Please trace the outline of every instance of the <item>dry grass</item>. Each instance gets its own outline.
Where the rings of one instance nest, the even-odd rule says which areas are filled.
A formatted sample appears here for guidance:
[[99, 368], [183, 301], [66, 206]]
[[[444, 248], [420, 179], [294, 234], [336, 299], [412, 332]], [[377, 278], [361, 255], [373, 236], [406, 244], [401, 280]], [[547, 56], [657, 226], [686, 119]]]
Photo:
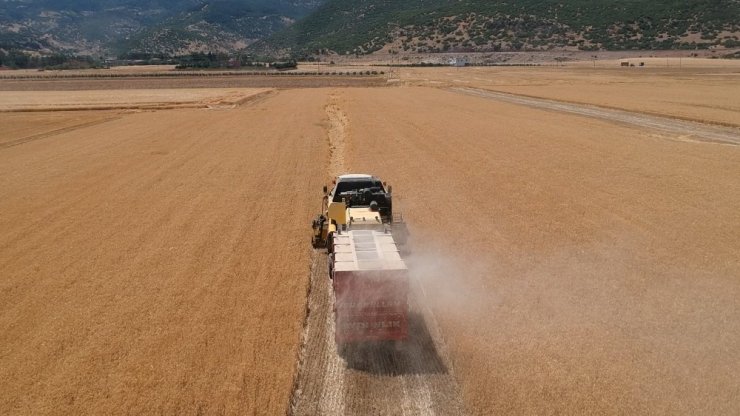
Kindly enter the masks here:
[[[289, 402], [305, 305], [309, 254], [306, 226], [317, 202], [308, 189], [319, 189], [328, 158], [323, 129], [314, 122], [324, 116], [322, 97], [309, 90], [285, 92], [264, 102], [233, 110], [184, 110], [128, 114], [119, 119], [0, 150], [0, 270], [0, 414], [188, 414], [205, 413], [274, 414], [284, 412]], [[279, 114], [280, 123], [264, 114]]]
[[387, 91], [358, 89], [347, 94], [347, 116], [352, 122], [346, 162], [354, 171], [373, 171], [393, 181], [397, 206], [410, 221], [416, 262], [428, 265], [419, 278], [426, 279], [427, 293], [450, 350], [467, 403], [474, 414], [732, 414], [738, 412], [740, 323], [739, 294], [740, 213], [740, 153], [735, 146], [678, 142], [653, 134], [603, 122], [456, 95], [448, 92], [420, 88]]
[[77, 112], [61, 112], [40, 114], [14, 113], [10, 114], [6, 113], [0, 115], [0, 120], [2, 120], [3, 130], [0, 136], [0, 148], [11, 144], [15, 142], [22, 142], [44, 136], [78, 128], [90, 124], [94, 124], [106, 120], [117, 117], [117, 113], [113, 112], [93, 111], [81, 111]]
[[217, 88], [207, 89], [164, 89], [122, 90], [62, 91], [6, 91], [0, 97], [0, 112], [57, 111], [57, 110], [122, 109], [178, 107], [203, 107], [211, 105], [232, 105], [268, 91], [264, 89], [221, 89]]
[[517, 94], [607, 107], [740, 127], [740, 66], [724, 60], [725, 66], [707, 67], [661, 68], [656, 66], [643, 68], [598, 68], [579, 67], [555, 68], [550, 67], [516, 68], [446, 68], [402, 70], [403, 79], [416, 84], [439, 86], [470, 86]]
[[[394, 202], [410, 223], [414, 248], [411, 259], [445, 341], [468, 409], [475, 414], [737, 414], [740, 362], [740, 260], [740, 152], [737, 146], [690, 142], [597, 120], [507, 104], [428, 87], [348, 88], [345, 79], [174, 79], [1, 81], [0, 91], [166, 89], [158, 92], [116, 92], [113, 104], [220, 100], [226, 88], [333, 86], [329, 89], [287, 89], [236, 108], [129, 111], [0, 113], [0, 392], [0, 414], [281, 414], [288, 410], [305, 312], [310, 260], [308, 224], [319, 207], [318, 193], [330, 167], [328, 138], [333, 114], [342, 114], [343, 164], [347, 170], [374, 172], [394, 184]], [[465, 85], [732, 124], [738, 78], [732, 69], [673, 72], [543, 68], [453, 69], [402, 70], [406, 83], [438, 86]], [[46, 92], [13, 93], [14, 103], [65, 107], [76, 100], [105, 101], [106, 93], [73, 92], [69, 101]], [[372, 405], [370, 386], [382, 382], [374, 378], [361, 389]], [[360, 80], [351, 86], [379, 85], [377, 80]]]

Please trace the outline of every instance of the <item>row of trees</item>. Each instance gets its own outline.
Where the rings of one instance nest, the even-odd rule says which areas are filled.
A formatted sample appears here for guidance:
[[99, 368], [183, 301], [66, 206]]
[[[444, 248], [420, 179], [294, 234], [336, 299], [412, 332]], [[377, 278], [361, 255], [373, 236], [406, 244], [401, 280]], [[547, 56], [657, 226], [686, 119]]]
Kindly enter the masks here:
[[287, 60], [277, 61], [273, 59], [265, 57], [258, 57], [246, 54], [238, 54], [216, 53], [211, 52], [205, 53], [199, 52], [178, 56], [170, 56], [159, 54], [153, 54], [134, 52], [119, 55], [117, 63], [122, 64], [128, 63], [133, 64], [174, 64], [179, 69], [264, 69], [270, 67], [280, 69], [289, 69], [296, 68], [297, 64], [294, 60]]
[[27, 52], [16, 50], [4, 51], [0, 48], [0, 67], [15, 69], [77, 69], [106, 67], [110, 64], [116, 65], [135, 64], [139, 65], [168, 64], [176, 65], [180, 69], [236, 69], [241, 68], [264, 69], [268, 67], [279, 69], [292, 69], [297, 67], [295, 60], [277, 60], [266, 58], [259, 60], [250, 55], [235, 55], [223, 53], [193, 53], [186, 55], [174, 57], [160, 54], [136, 53], [127, 53], [118, 56], [116, 60], [109, 61], [102, 57], [79, 56], [59, 54], [47, 55], [32, 54]]
[[257, 67], [264, 68], [264, 64], [258, 63], [252, 60], [251, 56], [245, 55], [241, 55], [237, 56], [224, 53], [210, 53], [192, 53], [188, 55], [176, 57], [177, 64], [177, 68], [181, 69], [192, 68], [199, 68], [203, 69], [212, 68], [228, 68]]
[[34, 55], [23, 51], [13, 50], [6, 51], [0, 50], [0, 66], [15, 69], [44, 69], [74, 69], [98, 67], [102, 65], [101, 61], [88, 56], [84, 57], [63, 55], [64, 54], [42, 55]]

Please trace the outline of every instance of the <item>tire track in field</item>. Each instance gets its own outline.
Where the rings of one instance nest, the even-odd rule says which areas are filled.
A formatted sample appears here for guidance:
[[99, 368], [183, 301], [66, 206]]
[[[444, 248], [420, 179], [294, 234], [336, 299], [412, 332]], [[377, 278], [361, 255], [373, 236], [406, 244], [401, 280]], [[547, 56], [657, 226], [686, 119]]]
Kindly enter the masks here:
[[529, 107], [575, 114], [659, 131], [679, 136], [680, 140], [705, 142], [730, 145], [740, 145], [740, 129], [707, 125], [702, 123], [621, 110], [600, 107], [525, 96], [467, 87], [454, 87], [449, 89], [455, 92]]
[[[304, 326], [303, 343], [299, 361], [299, 372], [291, 402], [290, 414], [295, 416], [312, 415], [343, 415], [347, 414], [423, 416], [436, 415], [460, 415], [465, 413], [458, 385], [452, 373], [450, 360], [444, 352], [443, 341], [431, 311], [425, 307], [424, 294], [419, 282], [412, 280], [409, 301], [409, 340], [401, 344], [379, 343], [352, 346], [339, 351], [334, 341], [333, 289], [328, 273], [328, 259], [324, 250], [317, 250], [313, 252], [306, 322]], [[329, 125], [327, 129], [330, 151], [329, 173], [334, 176], [345, 172], [344, 154], [349, 132], [349, 119], [341, 108], [339, 96], [331, 95], [326, 110]]]
[[113, 121], [122, 118], [119, 116], [115, 116], [87, 122], [66, 127], [42, 133], [32, 135], [6, 142], [0, 144], [0, 149], [4, 149], [16, 146], [30, 142], [44, 139], [81, 129]]
[[345, 413], [344, 405], [343, 364], [339, 358], [334, 342], [333, 317], [332, 307], [333, 303], [331, 286], [328, 276], [327, 258], [325, 254], [314, 250], [310, 281], [307, 317], [303, 336], [302, 357], [299, 370], [299, 375], [293, 395], [290, 413], [294, 415], [341, 415]]
[[201, 108], [205, 108], [211, 110], [228, 110], [255, 105], [273, 97], [278, 94], [278, 91], [274, 89], [269, 89], [252, 94], [242, 95], [235, 99], [228, 99], [234, 97], [219, 97], [203, 103]]

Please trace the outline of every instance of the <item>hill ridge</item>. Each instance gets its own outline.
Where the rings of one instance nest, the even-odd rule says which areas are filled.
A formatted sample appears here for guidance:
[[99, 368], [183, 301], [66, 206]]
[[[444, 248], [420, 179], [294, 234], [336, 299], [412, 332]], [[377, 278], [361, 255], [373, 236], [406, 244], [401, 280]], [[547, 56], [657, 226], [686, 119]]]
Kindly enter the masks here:
[[686, 49], [730, 48], [740, 46], [740, 0], [663, 0], [654, 2], [603, 0], [513, 0], [506, 2], [493, 2], [482, 0], [409, 0], [402, 2], [386, 0], [330, 0], [306, 18], [253, 46], [260, 51], [289, 51], [300, 55], [326, 49], [342, 54], [365, 54], [384, 49], [389, 50], [424, 53], [445, 52], [481, 52], [564, 49], [583, 50]]

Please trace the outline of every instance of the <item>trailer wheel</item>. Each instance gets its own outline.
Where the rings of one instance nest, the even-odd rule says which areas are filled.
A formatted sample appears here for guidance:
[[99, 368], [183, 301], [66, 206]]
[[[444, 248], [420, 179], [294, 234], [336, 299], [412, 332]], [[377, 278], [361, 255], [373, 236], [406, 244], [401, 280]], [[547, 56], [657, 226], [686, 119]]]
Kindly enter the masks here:
[[331, 254], [332, 253], [334, 233], [332, 232], [327, 235], [327, 238], [325, 243], [327, 248], [327, 252]]

